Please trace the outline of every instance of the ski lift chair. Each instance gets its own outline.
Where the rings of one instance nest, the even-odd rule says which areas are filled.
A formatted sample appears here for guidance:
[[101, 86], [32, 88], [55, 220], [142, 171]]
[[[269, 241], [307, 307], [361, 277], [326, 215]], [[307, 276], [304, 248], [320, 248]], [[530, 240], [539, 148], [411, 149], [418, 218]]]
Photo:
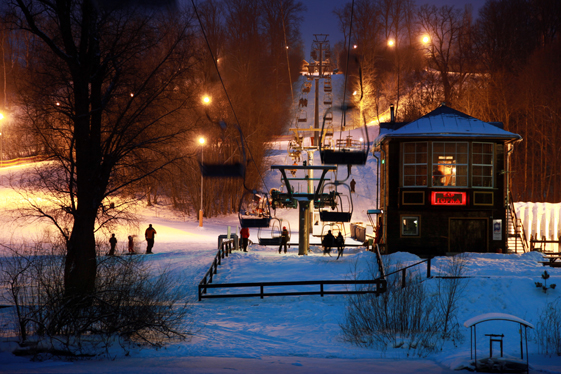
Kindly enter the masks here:
[[327, 233], [330, 229], [334, 237], [336, 237], [340, 231], [345, 238], [346, 234], [345, 225], [341, 223], [331, 222], [325, 222], [322, 226], [322, 230], [320, 236], [323, 242], [323, 238]]
[[290, 227], [290, 223], [286, 220], [279, 218], [275, 217], [271, 219], [271, 228], [270, 233], [271, 233], [270, 237], [263, 237], [262, 235], [263, 229], [259, 228], [258, 233], [258, 239], [259, 245], [268, 246], [278, 246], [281, 244], [282, 234], [282, 228], [286, 226], [289, 233], [289, 238], [291, 232]]
[[331, 106], [332, 104], [332, 94], [330, 93], [325, 93], [324, 96], [324, 104], [327, 105]]
[[266, 193], [259, 193], [255, 191], [250, 192], [246, 191], [243, 195], [240, 201], [240, 205], [238, 213], [239, 222], [241, 227], [256, 228], [265, 228], [270, 226], [271, 217], [270, 204], [268, 196]]
[[307, 122], [307, 111], [303, 110], [301, 110], [299, 114], [298, 121], [299, 122]]
[[[325, 144], [320, 144], [320, 156], [322, 164], [326, 164], [331, 165], [335, 164], [356, 165], [364, 165], [367, 159], [369, 147], [368, 133], [365, 121], [363, 117], [363, 134], [364, 140], [353, 140], [353, 138], [350, 134], [344, 139], [339, 139], [333, 145], [333, 143], [328, 146]], [[325, 134], [329, 126], [328, 111], [324, 116], [322, 128], [322, 134]], [[345, 120], [348, 108], [344, 107], [342, 111], [343, 120]], [[339, 131], [344, 132], [345, 130], [343, 122]]]
[[[202, 152], [201, 155], [201, 160], [199, 164], [202, 176], [209, 178], [245, 178], [245, 165], [246, 161], [245, 150], [243, 143], [243, 135], [241, 130], [238, 125], [235, 125], [240, 135], [240, 142], [236, 144], [240, 150], [241, 157], [241, 161], [224, 161], [210, 160], [205, 162], [202, 157]], [[226, 124], [221, 120], [220, 125], [223, 131], [226, 129]]]
[[[329, 194], [332, 196], [327, 204], [321, 204], [324, 206], [319, 209], [320, 220], [324, 222], [350, 222], [352, 217], [353, 207], [350, 187], [345, 183], [335, 181], [337, 182], [326, 183], [323, 188], [324, 190], [330, 186], [334, 186], [334, 190]], [[337, 191], [340, 186], [344, 186], [348, 192], [344, 194]], [[328, 209], [321, 209], [326, 207], [327, 205]]]

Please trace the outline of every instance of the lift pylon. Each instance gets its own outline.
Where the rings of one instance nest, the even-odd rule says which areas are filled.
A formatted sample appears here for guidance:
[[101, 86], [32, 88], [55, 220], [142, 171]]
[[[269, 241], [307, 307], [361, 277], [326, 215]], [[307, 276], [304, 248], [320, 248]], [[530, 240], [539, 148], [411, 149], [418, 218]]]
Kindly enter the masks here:
[[[309, 246], [309, 234], [310, 218], [307, 213], [310, 203], [319, 204], [329, 198], [329, 194], [323, 193], [323, 186], [326, 180], [326, 175], [328, 171], [335, 171], [338, 167], [334, 165], [272, 165], [270, 169], [281, 171], [282, 179], [286, 187], [286, 192], [282, 192], [275, 190], [271, 192], [272, 206], [294, 206], [297, 202], [299, 211], [299, 255], [307, 255]], [[315, 190], [311, 193], [294, 193], [290, 181], [318, 181]], [[323, 172], [319, 178], [299, 177], [288, 177], [287, 170], [317, 170]]]

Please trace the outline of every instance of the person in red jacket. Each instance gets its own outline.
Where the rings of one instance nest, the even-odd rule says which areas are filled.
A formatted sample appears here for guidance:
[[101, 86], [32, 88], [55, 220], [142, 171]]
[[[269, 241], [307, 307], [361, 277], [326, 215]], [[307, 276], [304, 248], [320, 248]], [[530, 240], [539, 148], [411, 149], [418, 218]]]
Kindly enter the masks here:
[[247, 252], [247, 247], [248, 247], [250, 232], [249, 234], [249, 230], [247, 227], [243, 227], [245, 228], [242, 228], [240, 233], [241, 235], [242, 241], [241, 239], [242, 248], [244, 252]]

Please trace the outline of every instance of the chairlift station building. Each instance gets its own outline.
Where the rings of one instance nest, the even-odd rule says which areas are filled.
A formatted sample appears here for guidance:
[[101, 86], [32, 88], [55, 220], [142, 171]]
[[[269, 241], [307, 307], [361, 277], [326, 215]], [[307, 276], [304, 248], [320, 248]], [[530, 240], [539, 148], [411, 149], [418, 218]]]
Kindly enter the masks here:
[[507, 228], [509, 157], [516, 143], [522, 140], [521, 136], [504, 130], [502, 123], [485, 122], [443, 105], [411, 123], [388, 122], [380, 124], [380, 133], [375, 142], [374, 153], [380, 160], [379, 170], [380, 202], [379, 209], [383, 227], [381, 242], [387, 253], [406, 251], [422, 256], [444, 255], [448, 253], [471, 252], [497, 252], [506, 250], [507, 240]]

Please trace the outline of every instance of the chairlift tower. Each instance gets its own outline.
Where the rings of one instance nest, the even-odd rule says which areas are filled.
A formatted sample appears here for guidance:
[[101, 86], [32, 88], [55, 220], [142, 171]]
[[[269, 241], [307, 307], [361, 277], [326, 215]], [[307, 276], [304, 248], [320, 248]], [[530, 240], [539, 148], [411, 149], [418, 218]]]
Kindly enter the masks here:
[[330, 59], [331, 55], [330, 47], [328, 38], [329, 34], [314, 34], [314, 41], [312, 42], [311, 55], [312, 59], [318, 63], [319, 69], [318, 73], [320, 78], [324, 78], [324, 66], [327, 66]]
[[[333, 198], [332, 195], [324, 193], [323, 189], [327, 172], [337, 170], [337, 165], [272, 165], [271, 169], [280, 171], [287, 190], [286, 193], [277, 192], [270, 195], [273, 200], [273, 206], [276, 204], [288, 206], [293, 206], [297, 204], [299, 211], [299, 255], [307, 255], [309, 247], [309, 240], [311, 221], [310, 208], [315, 201], [321, 206], [320, 202]], [[309, 190], [305, 193], [297, 193], [292, 191], [291, 181], [308, 181], [308, 188], [312, 187], [311, 191]], [[286, 171], [288, 170], [304, 170], [308, 172], [304, 178], [288, 177]], [[310, 177], [309, 174], [314, 170], [322, 171], [321, 177], [317, 178]], [[318, 182], [314, 191], [313, 187], [314, 180]]]

